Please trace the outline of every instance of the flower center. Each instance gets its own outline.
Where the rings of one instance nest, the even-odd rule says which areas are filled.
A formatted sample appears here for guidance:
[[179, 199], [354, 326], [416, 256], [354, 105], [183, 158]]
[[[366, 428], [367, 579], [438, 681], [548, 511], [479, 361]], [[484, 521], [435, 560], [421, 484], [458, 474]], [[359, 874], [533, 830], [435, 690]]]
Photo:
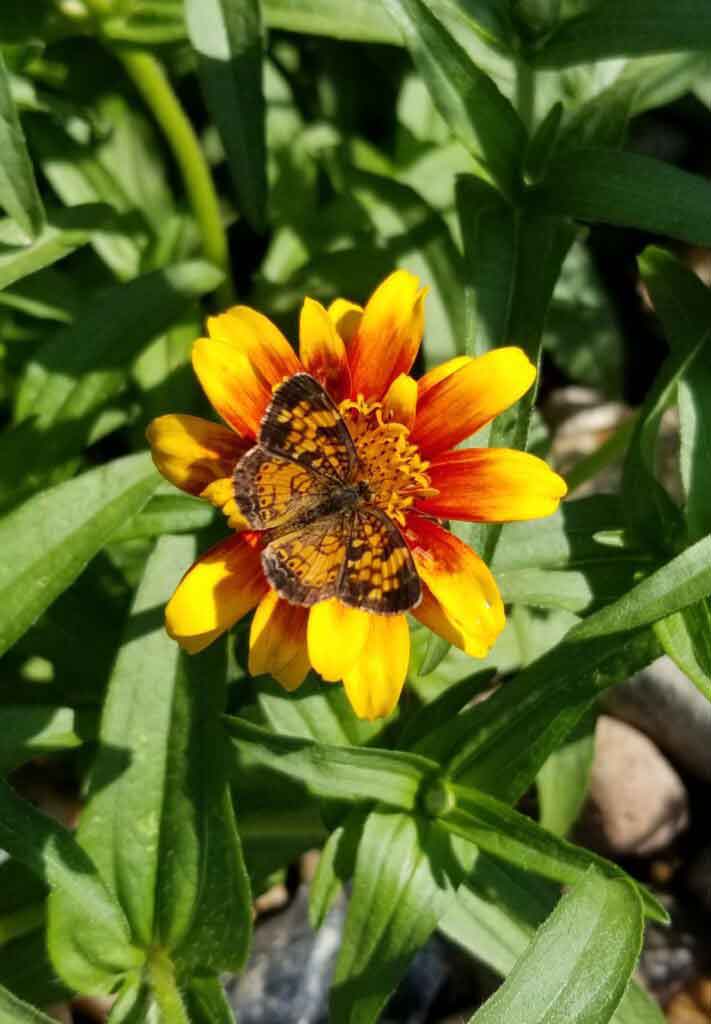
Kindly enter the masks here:
[[416, 445], [410, 442], [408, 428], [401, 423], [384, 421], [381, 403], [364, 401], [360, 396], [357, 400], [345, 400], [340, 405], [340, 411], [347, 425], [355, 446], [360, 466], [355, 482], [367, 483], [372, 503], [401, 525], [405, 525], [405, 514], [416, 498], [434, 494], [427, 473], [429, 463], [423, 460]]

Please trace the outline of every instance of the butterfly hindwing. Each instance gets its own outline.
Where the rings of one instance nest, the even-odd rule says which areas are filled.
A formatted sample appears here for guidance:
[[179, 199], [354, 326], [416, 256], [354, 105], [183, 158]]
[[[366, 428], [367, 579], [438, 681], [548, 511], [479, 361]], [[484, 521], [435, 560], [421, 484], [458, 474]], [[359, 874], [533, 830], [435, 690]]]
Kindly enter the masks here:
[[307, 373], [299, 373], [288, 379], [274, 391], [272, 401], [262, 421], [258, 440], [260, 445], [269, 452], [297, 463], [318, 475], [339, 482], [346, 482], [352, 479], [357, 465], [357, 456], [352, 439], [338, 409], [320, 384]]
[[262, 564], [269, 583], [283, 597], [292, 603], [308, 606], [336, 596], [346, 555], [352, 514], [340, 513], [318, 519], [277, 536], [267, 545], [262, 554]]
[[306, 516], [326, 499], [332, 486], [330, 482], [316, 475], [302, 465], [274, 455], [258, 445], [253, 448], [238, 462], [233, 475], [235, 501], [240, 511], [253, 529], [264, 530], [282, 526]]
[[370, 506], [358, 508], [352, 515], [344, 562], [337, 596], [344, 604], [380, 614], [393, 614], [403, 612], [417, 605], [421, 598], [421, 584], [409, 549], [397, 526], [379, 509]]

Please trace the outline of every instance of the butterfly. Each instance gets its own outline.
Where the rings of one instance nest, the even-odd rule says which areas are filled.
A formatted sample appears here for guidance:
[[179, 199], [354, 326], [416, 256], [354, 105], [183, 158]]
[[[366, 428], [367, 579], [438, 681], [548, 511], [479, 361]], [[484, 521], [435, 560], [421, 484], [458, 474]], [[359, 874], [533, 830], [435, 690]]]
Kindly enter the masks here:
[[316, 380], [307, 373], [298, 373], [277, 387], [261, 423], [256, 445], [238, 461], [233, 477], [235, 501], [252, 529], [264, 532], [266, 543], [260, 558], [270, 586], [291, 603], [308, 606], [333, 597], [350, 606], [381, 614], [399, 613], [414, 607], [421, 600], [421, 585], [409, 548], [395, 523], [372, 502], [368, 482], [358, 477], [360, 466], [354, 442], [336, 405]]

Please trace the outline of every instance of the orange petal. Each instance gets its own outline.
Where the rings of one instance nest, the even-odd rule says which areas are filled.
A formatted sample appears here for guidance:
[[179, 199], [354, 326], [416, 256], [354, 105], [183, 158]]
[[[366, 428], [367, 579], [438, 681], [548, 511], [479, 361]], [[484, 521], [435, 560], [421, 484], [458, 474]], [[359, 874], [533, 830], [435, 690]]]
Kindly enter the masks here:
[[236, 306], [219, 315], [207, 319], [207, 329], [210, 337], [231, 345], [248, 358], [256, 373], [270, 390], [284, 378], [299, 372], [302, 367], [296, 354], [280, 330], [265, 316], [247, 306]]
[[199, 558], [184, 576], [167, 605], [165, 613], [167, 632], [189, 653], [196, 653], [202, 650], [254, 607], [268, 588], [261, 566], [260, 553], [253, 534], [244, 533], [230, 537], [216, 545]]
[[415, 421], [418, 393], [417, 382], [407, 374], [400, 374], [391, 384], [383, 400], [383, 417], [386, 422], [395, 421], [411, 429]]
[[350, 395], [351, 383], [345, 343], [337, 331], [333, 321], [324, 307], [313, 299], [305, 298], [300, 317], [300, 355], [304, 368], [321, 383], [335, 401], [339, 402]]
[[233, 345], [214, 339], [201, 338], [194, 343], [192, 354], [193, 367], [208, 398], [219, 415], [239, 434], [252, 439], [257, 434], [262, 417], [271, 399], [272, 393], [271, 388], [257, 372], [249, 358]]
[[452, 448], [477, 431], [497, 415], [515, 402], [531, 387], [536, 375], [536, 369], [521, 349], [512, 346], [493, 350], [475, 359], [470, 359], [431, 386], [420, 383], [416, 421], [410, 440], [419, 445], [426, 458]]
[[177, 487], [194, 495], [200, 494], [214, 480], [231, 475], [236, 463], [251, 445], [251, 441], [242, 439], [221, 425], [191, 415], [166, 415], [154, 419], [147, 428], [146, 435], [150, 445], [152, 458], [159, 472]]
[[453, 358], [433, 368], [420, 378], [418, 382], [418, 398], [422, 399], [432, 387], [462, 367], [473, 361], [471, 357], [462, 355]]
[[240, 531], [249, 529], [250, 524], [240, 511], [237, 505], [234, 495], [234, 482], [232, 476], [213, 481], [200, 493], [200, 497], [209, 501], [215, 506], [220, 509], [227, 518], [229, 526], [234, 529]]
[[416, 515], [410, 515], [407, 522], [406, 534], [421, 580], [424, 584], [422, 601], [411, 613], [424, 624], [473, 657], [484, 657], [503, 628], [505, 620], [503, 604], [495, 580], [487, 567], [477, 554], [455, 536], [436, 524]]
[[341, 338], [348, 349], [360, 325], [363, 313], [363, 307], [344, 299], [340, 298], [333, 301], [328, 308], [328, 314]]
[[270, 674], [288, 690], [296, 689], [303, 681], [309, 669], [309, 661], [306, 643], [306, 633], [308, 610], [283, 600], [275, 591], [269, 590], [261, 600], [255, 612], [250, 631], [248, 668], [251, 675]]
[[507, 449], [466, 449], [446, 453], [434, 459], [428, 470], [431, 487], [439, 492], [438, 496], [425, 498], [417, 503], [417, 510], [439, 518], [469, 521], [502, 522], [528, 519], [550, 515], [556, 510], [567, 489], [564, 480], [537, 457], [520, 451]]
[[369, 618], [367, 639], [359, 656], [343, 677], [344, 688], [354, 710], [359, 717], [371, 720], [389, 715], [397, 704], [406, 677], [410, 653], [410, 635], [405, 615], [388, 616], [372, 614]]
[[408, 373], [414, 363], [422, 338], [424, 323], [424, 306], [425, 290], [419, 288], [419, 279], [405, 270], [398, 270], [387, 277], [376, 290], [367, 303], [358, 329], [348, 350], [352, 379], [353, 394], [378, 401], [387, 391], [393, 380], [402, 373]]
[[342, 679], [345, 673], [354, 663], [359, 656], [367, 639], [370, 616], [368, 612], [346, 606], [336, 599], [332, 599], [315, 604], [310, 610], [307, 633], [309, 657], [313, 667], [325, 681], [332, 682]]

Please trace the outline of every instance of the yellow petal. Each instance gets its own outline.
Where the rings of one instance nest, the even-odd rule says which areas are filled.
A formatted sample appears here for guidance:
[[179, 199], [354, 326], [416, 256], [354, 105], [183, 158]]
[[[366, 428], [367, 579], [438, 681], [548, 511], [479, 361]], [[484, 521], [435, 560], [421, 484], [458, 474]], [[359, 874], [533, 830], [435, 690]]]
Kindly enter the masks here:
[[343, 681], [345, 690], [353, 709], [359, 717], [371, 720], [389, 715], [397, 704], [406, 677], [410, 653], [410, 635], [405, 615], [384, 616], [370, 614], [367, 641], [353, 666], [344, 673]]
[[414, 514], [407, 519], [406, 534], [423, 587], [423, 600], [411, 613], [430, 628], [474, 657], [485, 657], [503, 628], [505, 621], [503, 604], [495, 581], [487, 566], [472, 549], [436, 523]]
[[255, 606], [267, 589], [267, 583], [262, 570], [259, 551], [255, 544], [253, 535], [237, 534], [219, 543], [199, 558], [182, 579], [166, 607], [165, 615], [167, 632], [189, 653], [196, 653], [203, 649]]
[[442, 363], [430, 370], [419, 379], [418, 384], [418, 397], [423, 398], [432, 387], [459, 369], [473, 361], [471, 357], [462, 355], [455, 357]]
[[418, 393], [417, 382], [411, 377], [403, 372], [391, 384], [383, 400], [383, 417], [386, 422], [398, 422], [411, 429], [415, 421]]
[[404, 270], [398, 270], [385, 279], [372, 295], [365, 307], [360, 325], [348, 350], [354, 395], [361, 395], [366, 399], [380, 400], [396, 377], [409, 372], [416, 358], [423, 335], [425, 289], [420, 289], [418, 278]]
[[535, 368], [521, 349], [512, 346], [493, 350], [475, 359], [470, 359], [430, 387], [420, 384], [416, 419], [411, 438], [420, 448], [426, 458], [452, 448], [474, 433], [520, 398], [531, 387], [536, 375]]
[[191, 415], [165, 415], [153, 420], [147, 428], [146, 435], [150, 445], [152, 458], [159, 472], [176, 486], [189, 493], [198, 495], [214, 481], [230, 475], [240, 457], [245, 453], [251, 442], [243, 439], [221, 425]]
[[428, 470], [431, 487], [440, 493], [417, 502], [418, 511], [440, 518], [466, 521], [505, 522], [546, 516], [556, 511], [567, 490], [564, 480], [549, 468], [544, 461], [530, 454], [516, 450], [488, 448], [458, 450], [442, 454], [434, 459]]
[[206, 395], [217, 412], [242, 437], [254, 438], [258, 431], [262, 417], [272, 398], [271, 389], [256, 372], [249, 358], [236, 347], [225, 342], [214, 339], [200, 338], [194, 344], [192, 354], [193, 367]]
[[200, 493], [200, 497], [211, 502], [216, 507], [220, 509], [227, 518], [229, 526], [235, 530], [240, 531], [249, 529], [250, 525], [238, 508], [234, 495], [234, 479], [230, 477], [213, 481]]
[[297, 355], [279, 329], [265, 316], [247, 306], [236, 306], [219, 315], [207, 319], [208, 336], [231, 345], [248, 358], [256, 373], [270, 390], [284, 378], [299, 372], [302, 368]]
[[336, 403], [350, 396], [350, 374], [345, 345], [326, 309], [319, 303], [306, 297], [303, 304], [300, 319], [300, 355], [304, 368], [319, 381]]
[[337, 332], [348, 349], [360, 325], [363, 313], [363, 307], [344, 299], [338, 298], [332, 302], [328, 308], [329, 317], [333, 322]]
[[306, 627], [308, 612], [307, 608], [291, 604], [283, 599], [273, 590], [269, 590], [261, 600], [255, 612], [250, 631], [248, 667], [251, 675], [270, 674], [289, 690], [295, 689], [303, 680], [310, 667], [306, 645]]
[[325, 681], [333, 682], [341, 679], [358, 657], [366, 641], [370, 616], [367, 612], [341, 604], [336, 598], [315, 604], [310, 611], [308, 623], [307, 637], [309, 657], [313, 667]]

